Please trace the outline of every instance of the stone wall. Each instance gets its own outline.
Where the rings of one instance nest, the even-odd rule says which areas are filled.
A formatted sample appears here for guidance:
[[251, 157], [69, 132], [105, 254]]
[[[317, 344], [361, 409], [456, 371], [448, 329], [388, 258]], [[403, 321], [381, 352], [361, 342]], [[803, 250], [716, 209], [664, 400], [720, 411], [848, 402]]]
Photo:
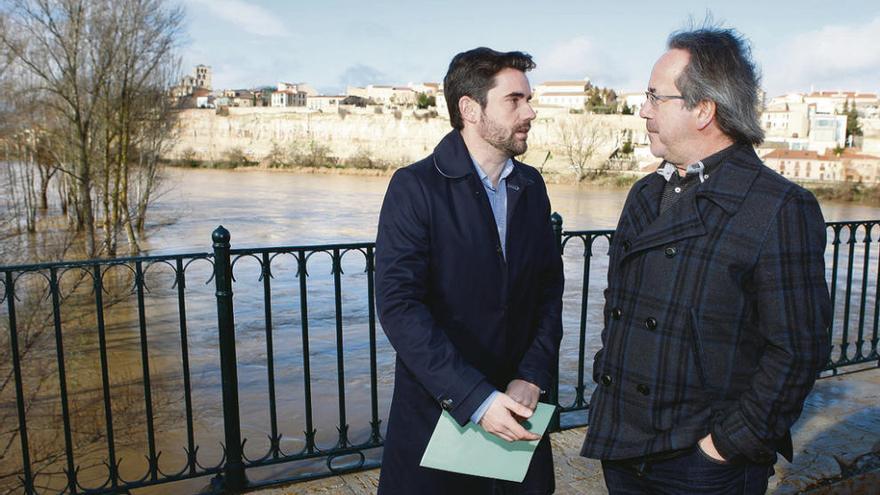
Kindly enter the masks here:
[[[375, 114], [353, 113], [345, 115], [338, 114], [306, 113], [286, 108], [229, 108], [229, 115], [219, 115], [212, 109], [183, 110], [179, 115], [178, 142], [168, 152], [167, 158], [178, 159], [186, 155], [200, 160], [213, 161], [222, 160], [226, 152], [238, 147], [253, 160], [261, 161], [276, 145], [283, 150], [297, 145], [301, 148], [314, 141], [328, 147], [330, 154], [343, 159], [358, 154], [367, 154], [376, 159], [395, 164], [406, 164], [427, 156], [441, 139], [451, 128], [446, 118], [419, 116], [411, 112]], [[539, 167], [543, 162], [547, 171], [566, 172], [569, 167], [559, 140], [558, 123], [561, 119], [586, 118], [580, 115], [570, 115], [549, 109], [543, 110], [538, 108], [538, 117], [532, 124], [529, 140], [529, 150], [523, 160]], [[599, 120], [608, 136], [607, 143], [600, 154], [606, 157], [619, 145], [624, 132], [629, 132], [635, 144], [647, 143], [643, 120], [635, 116], [609, 115], [605, 116], [588, 116]], [[549, 150], [551, 158], [545, 162]]]

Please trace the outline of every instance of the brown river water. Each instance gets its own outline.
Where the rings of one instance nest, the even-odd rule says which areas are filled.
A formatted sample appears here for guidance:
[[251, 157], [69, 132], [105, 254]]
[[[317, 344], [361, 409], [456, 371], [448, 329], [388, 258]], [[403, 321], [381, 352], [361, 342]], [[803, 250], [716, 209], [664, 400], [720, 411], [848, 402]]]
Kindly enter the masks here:
[[[151, 212], [151, 226], [143, 246], [149, 255], [211, 252], [211, 232], [220, 224], [230, 231], [233, 248], [306, 245], [374, 241], [381, 202], [390, 177], [250, 171], [168, 169], [166, 188]], [[126, 267], [110, 268], [106, 275], [105, 318], [117, 461], [126, 480], [142, 476], [147, 466], [144, 361], [149, 369], [155, 434], [160, 468], [165, 474], [182, 470], [187, 438], [180, 314], [173, 270], [165, 264], [154, 264], [146, 271], [144, 305], [145, 335], [140, 335], [136, 291], [130, 290], [130, 273]], [[277, 427], [283, 452], [298, 452], [304, 444], [305, 418], [301, 303], [295, 262], [287, 255], [272, 260], [271, 319], [274, 363], [270, 369], [267, 347], [266, 308], [258, 261], [244, 256], [235, 263], [235, 307], [241, 423], [246, 455], [253, 460], [267, 453], [271, 428], [268, 373], [274, 371]], [[222, 455], [223, 428], [214, 289], [209, 262], [196, 260], [186, 269], [186, 351], [191, 379], [194, 443], [199, 446], [198, 457], [201, 466], [217, 465]], [[313, 423], [318, 447], [329, 448], [337, 443], [340, 417], [336, 318], [330, 257], [316, 255], [308, 264], [308, 313]], [[80, 308], [62, 310], [67, 379], [74, 419], [71, 424], [75, 441], [106, 430], [105, 412], [99, 407], [101, 380], [94, 298], [89, 283], [77, 285], [70, 272], [62, 276], [62, 285]], [[350, 443], [369, 440], [370, 390], [367, 289], [363, 255], [348, 253], [343, 262], [341, 307], [344, 347], [345, 414]], [[562, 214], [565, 230], [610, 229], [615, 227], [627, 190], [593, 185], [548, 185], [553, 210]], [[560, 402], [572, 403], [578, 374], [584, 247], [574, 239], [565, 247], [564, 335], [560, 361]], [[588, 290], [584, 372], [588, 397], [592, 356], [598, 348], [607, 245], [600, 239], [595, 245]], [[56, 386], [46, 385], [45, 399], [34, 406], [31, 444], [58, 439]], [[393, 350], [377, 328], [378, 404], [383, 433], [393, 379]], [[821, 205], [827, 221], [880, 219], [880, 207], [825, 202]], [[149, 493], [191, 493], [208, 483], [204, 477], [196, 482], [150, 489]], [[86, 486], [96, 486], [107, 476], [107, 468], [99, 463], [80, 472]], [[105, 440], [77, 460], [77, 464], [108, 457]], [[54, 338], [49, 356], [23, 364], [24, 372], [55, 363]], [[281, 464], [252, 477], [283, 477], [292, 474], [293, 466]], [[0, 312], [0, 330], [8, 332], [8, 310], [5, 302]], [[3, 394], [4, 410], [14, 409], [14, 396]], [[58, 477], [44, 476], [44, 483], [57, 486]], [[16, 456], [7, 456], [4, 471]]]

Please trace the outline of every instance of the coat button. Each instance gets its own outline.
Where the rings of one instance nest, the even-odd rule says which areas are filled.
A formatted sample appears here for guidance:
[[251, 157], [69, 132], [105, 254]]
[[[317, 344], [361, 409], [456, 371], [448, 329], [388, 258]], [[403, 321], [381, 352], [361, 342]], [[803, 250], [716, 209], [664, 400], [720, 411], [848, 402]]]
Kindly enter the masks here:
[[607, 374], [603, 374], [600, 379], [601, 383], [606, 386], [610, 386], [612, 383], [612, 378], [611, 376]]
[[677, 248], [673, 246], [672, 246], [665, 248], [665, 253], [666, 257], [670, 258], [674, 257], [677, 253]]
[[624, 251], [628, 251], [630, 249], [631, 245], [631, 244], [629, 240], [624, 240], [622, 244]]
[[440, 402], [441, 407], [445, 410], [449, 410], [451, 409], [453, 404], [453, 400], [451, 399], [445, 399], [441, 401]]
[[645, 320], [645, 325], [647, 329], [652, 330], [656, 329], [657, 325], [657, 321], [654, 317], [650, 317]]
[[636, 388], [639, 393], [645, 396], [649, 395], [650, 394], [650, 390], [648, 386], [643, 384], [638, 384]]
[[611, 312], [611, 316], [616, 320], [620, 320], [622, 316], [622, 309], [618, 307], [614, 307]]
[[502, 249], [501, 245], [497, 245], [496, 248], [497, 253], [501, 254], [503, 253], [503, 249]]

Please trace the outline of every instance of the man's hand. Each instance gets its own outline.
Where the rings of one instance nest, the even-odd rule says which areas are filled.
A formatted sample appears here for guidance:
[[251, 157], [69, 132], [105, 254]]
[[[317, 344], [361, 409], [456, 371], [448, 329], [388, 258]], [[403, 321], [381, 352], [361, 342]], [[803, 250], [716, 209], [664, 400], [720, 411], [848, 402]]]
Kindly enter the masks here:
[[521, 440], [537, 440], [541, 437], [530, 432], [521, 426], [516, 417], [529, 418], [533, 411], [518, 403], [504, 393], [499, 393], [489, 406], [479, 423], [484, 430], [509, 442]]
[[719, 453], [715, 447], [712, 438], [710, 434], [703, 438], [699, 441], [698, 446], [706, 455], [720, 462], [727, 462], [727, 460]]
[[535, 410], [540, 396], [540, 388], [532, 383], [519, 379], [514, 379], [509, 383], [505, 392], [510, 398], [533, 411]]

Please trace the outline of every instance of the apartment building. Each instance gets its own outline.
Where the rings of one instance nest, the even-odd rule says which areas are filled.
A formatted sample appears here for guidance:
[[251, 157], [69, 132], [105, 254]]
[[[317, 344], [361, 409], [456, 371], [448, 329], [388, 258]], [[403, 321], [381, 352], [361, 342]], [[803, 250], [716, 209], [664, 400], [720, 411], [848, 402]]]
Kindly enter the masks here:
[[880, 157], [849, 149], [838, 155], [828, 151], [822, 154], [809, 150], [792, 150], [776, 149], [765, 155], [762, 159], [767, 166], [788, 178], [797, 181], [836, 181], [859, 182], [872, 185], [880, 183]]

